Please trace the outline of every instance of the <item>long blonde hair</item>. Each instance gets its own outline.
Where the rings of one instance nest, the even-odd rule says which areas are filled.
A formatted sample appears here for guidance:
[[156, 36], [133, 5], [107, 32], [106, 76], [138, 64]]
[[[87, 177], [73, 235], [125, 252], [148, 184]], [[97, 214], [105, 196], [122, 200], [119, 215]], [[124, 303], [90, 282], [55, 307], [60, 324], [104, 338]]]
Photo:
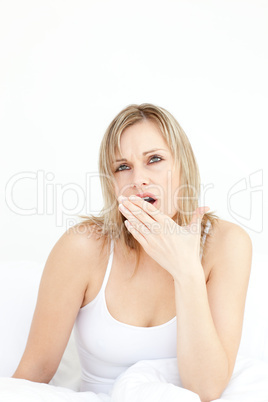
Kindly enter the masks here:
[[[116, 151], [121, 154], [120, 143], [120, 139], [123, 131], [128, 127], [142, 121], [147, 120], [156, 123], [166, 141], [175, 161], [175, 166], [179, 167], [180, 175], [180, 207], [173, 220], [178, 224], [182, 226], [188, 225], [191, 221], [193, 212], [198, 208], [198, 200], [200, 193], [200, 175], [198, 166], [190, 143], [185, 133], [175, 118], [168, 111], [161, 107], [148, 103], [144, 103], [140, 105], [134, 104], [128, 106], [118, 113], [108, 127], [104, 135], [100, 146], [99, 155], [99, 171], [103, 197], [104, 205], [98, 217], [93, 215], [89, 216], [79, 215], [84, 224], [89, 224], [103, 241], [103, 248], [106, 243], [109, 249], [111, 239], [122, 239], [125, 246], [125, 253], [130, 248], [136, 250], [137, 254], [136, 268], [138, 266], [141, 247], [138, 241], [129, 233], [124, 224], [125, 217], [118, 211], [117, 204], [118, 204], [114, 188], [114, 173], [112, 170], [112, 163], [115, 159]], [[214, 211], [204, 214], [201, 225], [200, 252], [203, 253], [203, 244], [202, 239], [208, 219], [212, 226], [218, 218]]]

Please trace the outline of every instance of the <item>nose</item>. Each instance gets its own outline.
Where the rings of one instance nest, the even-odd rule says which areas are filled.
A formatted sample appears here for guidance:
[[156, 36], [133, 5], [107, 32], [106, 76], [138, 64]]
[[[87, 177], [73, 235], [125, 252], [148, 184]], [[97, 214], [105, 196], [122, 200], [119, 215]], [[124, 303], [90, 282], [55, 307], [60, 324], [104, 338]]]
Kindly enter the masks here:
[[138, 189], [142, 189], [142, 187], [148, 185], [150, 182], [150, 180], [148, 176], [145, 171], [146, 170], [141, 167], [135, 167], [133, 171], [132, 182], [132, 186], [138, 188]]

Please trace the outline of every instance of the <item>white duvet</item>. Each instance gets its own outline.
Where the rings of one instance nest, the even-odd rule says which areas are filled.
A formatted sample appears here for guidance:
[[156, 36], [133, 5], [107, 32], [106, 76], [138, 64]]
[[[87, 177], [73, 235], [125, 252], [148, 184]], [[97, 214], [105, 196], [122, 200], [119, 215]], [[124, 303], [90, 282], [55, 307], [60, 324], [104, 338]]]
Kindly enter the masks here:
[[[181, 387], [180, 380], [178, 374], [176, 359], [164, 359], [160, 360], [141, 361], [135, 364], [118, 377], [110, 394], [87, 392], [77, 392], [70, 389], [46, 384], [36, 383], [20, 379], [6, 378], [0, 378], [0, 402], [115, 402], [196, 402], [200, 401], [198, 395]], [[265, 361], [238, 356], [233, 375], [227, 387], [218, 401], [247, 402], [268, 402], [268, 365]]]

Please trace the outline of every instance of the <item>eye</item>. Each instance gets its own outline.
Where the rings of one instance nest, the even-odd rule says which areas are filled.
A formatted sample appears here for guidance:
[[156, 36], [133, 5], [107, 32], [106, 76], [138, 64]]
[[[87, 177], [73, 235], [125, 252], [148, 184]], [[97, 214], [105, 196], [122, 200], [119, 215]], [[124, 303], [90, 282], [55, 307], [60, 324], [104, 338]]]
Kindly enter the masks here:
[[[154, 155], [149, 158], [149, 164], [161, 161], [162, 159], [163, 161], [163, 158], [157, 155]], [[129, 168], [126, 164], [123, 164], [119, 166], [115, 171], [116, 172], [126, 170], [130, 169]], [[158, 159], [158, 160], [151, 162], [153, 159]]]
[[123, 164], [121, 165], [117, 168], [115, 172], [122, 171], [123, 170], [127, 170], [123, 168], [125, 167], [129, 167], [127, 165]]
[[155, 155], [151, 157], [150, 160], [151, 161], [153, 159], [157, 159], [155, 158], [159, 159], [155, 162], [158, 162], [163, 159], [159, 156], [157, 155]]

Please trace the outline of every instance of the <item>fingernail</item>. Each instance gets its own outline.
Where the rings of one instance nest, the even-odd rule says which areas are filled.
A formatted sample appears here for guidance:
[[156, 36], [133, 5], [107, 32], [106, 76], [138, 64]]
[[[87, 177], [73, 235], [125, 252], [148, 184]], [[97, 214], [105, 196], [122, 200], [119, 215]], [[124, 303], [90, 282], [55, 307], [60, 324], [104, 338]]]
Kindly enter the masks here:
[[126, 207], [122, 204], [120, 203], [118, 207], [120, 211], [127, 212], [128, 211]]
[[125, 201], [125, 200], [128, 198], [122, 195], [121, 194], [118, 198], [118, 201], [121, 202]]

